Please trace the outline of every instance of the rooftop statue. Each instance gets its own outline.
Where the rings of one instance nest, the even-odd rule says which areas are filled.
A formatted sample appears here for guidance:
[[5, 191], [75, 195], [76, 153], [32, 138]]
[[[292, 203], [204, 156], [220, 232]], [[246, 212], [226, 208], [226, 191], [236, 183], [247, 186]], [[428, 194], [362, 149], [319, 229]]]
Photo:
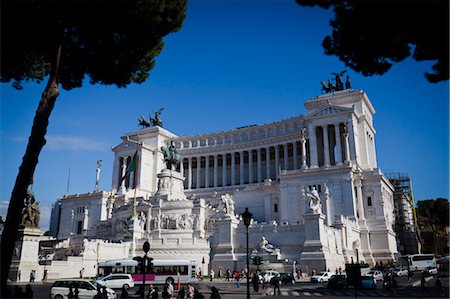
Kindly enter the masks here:
[[21, 224], [25, 227], [32, 227], [37, 228], [39, 224], [40, 216], [40, 212], [38, 204], [38, 202], [36, 202], [35, 196], [32, 190], [30, 189], [29, 188], [25, 197], [26, 204], [22, 214], [22, 222]]
[[162, 127], [163, 125], [163, 123], [161, 119], [160, 120], [160, 115], [164, 109], [165, 108], [160, 108], [159, 110], [154, 112], [154, 116], [153, 118], [150, 114], [149, 116], [149, 120], [148, 122], [144, 116], [142, 116], [138, 119], [139, 123], [139, 125], [145, 128], [152, 126], [157, 126]]
[[176, 147], [175, 147], [172, 142], [171, 145], [169, 147], [161, 146], [161, 151], [163, 152], [164, 156], [164, 161], [166, 164], [167, 169], [177, 168], [180, 162], [180, 156], [177, 152]]
[[348, 74], [347, 79], [345, 83], [345, 87], [344, 85], [342, 77], [346, 72], [345, 70], [337, 73], [330, 73], [335, 76], [335, 80], [334, 78], [335, 83], [332, 82], [331, 79], [328, 79], [328, 84], [323, 81], [321, 81], [322, 88], [321, 91], [327, 93], [331, 93], [336, 91], [340, 91], [346, 89], [351, 89], [351, 85]]

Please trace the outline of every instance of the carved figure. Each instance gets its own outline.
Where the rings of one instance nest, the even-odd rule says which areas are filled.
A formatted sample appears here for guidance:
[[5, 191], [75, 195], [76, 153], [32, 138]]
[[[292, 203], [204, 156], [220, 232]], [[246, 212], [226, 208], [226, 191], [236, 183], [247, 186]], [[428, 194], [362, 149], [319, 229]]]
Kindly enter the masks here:
[[342, 82], [342, 77], [346, 71], [345, 70], [339, 73], [331, 73], [336, 76], [335, 77], [336, 89], [337, 91], [342, 90], [344, 89], [343, 80]]
[[228, 194], [225, 195], [221, 196], [221, 200], [224, 204], [225, 206], [225, 210], [224, 212], [232, 217], [235, 217], [235, 208], [233, 198]]
[[164, 109], [165, 108], [162, 108], [157, 111], [155, 111], [155, 115], [153, 118], [150, 114], [149, 116], [149, 120], [148, 122], [144, 116], [142, 116], [138, 119], [139, 123], [139, 125], [145, 128], [152, 126], [157, 126], [162, 127], [163, 125], [163, 123], [161, 119], [160, 120], [160, 115]]
[[320, 197], [314, 186], [312, 190], [307, 192], [306, 195], [305, 200], [307, 200], [309, 205], [309, 208], [312, 213], [321, 213], [322, 210], [321, 209], [322, 207]]
[[332, 92], [337, 90], [336, 85], [333, 84], [329, 78], [328, 80], [328, 86], [329, 92]]
[[164, 161], [166, 164], [167, 169], [173, 169], [177, 167], [179, 165], [180, 161], [180, 156], [177, 152], [176, 147], [175, 147], [172, 142], [169, 147], [161, 146], [161, 150], [163, 153], [164, 157]]
[[36, 202], [34, 194], [32, 190], [28, 189], [25, 199], [26, 201], [26, 205], [23, 211], [22, 218], [22, 225], [26, 227], [38, 227], [40, 218], [40, 212], [38, 204], [38, 202]]
[[351, 87], [350, 78], [348, 74], [347, 77], [345, 85], [345, 89], [351, 89]]
[[323, 92], [328, 93], [332, 92], [331, 91], [330, 86], [328, 85], [323, 81], [321, 81], [322, 88], [321, 90], [323, 95]]
[[259, 245], [262, 250], [267, 252], [270, 253], [279, 252], [280, 250], [281, 249], [277, 248], [268, 242], [266, 238], [263, 235], [259, 243]]

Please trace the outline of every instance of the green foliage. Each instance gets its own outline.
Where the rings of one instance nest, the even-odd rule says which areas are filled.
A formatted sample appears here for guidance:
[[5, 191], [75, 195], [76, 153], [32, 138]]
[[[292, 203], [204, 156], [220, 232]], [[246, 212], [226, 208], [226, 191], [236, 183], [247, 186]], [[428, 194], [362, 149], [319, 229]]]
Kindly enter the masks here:
[[30, 80], [40, 82], [49, 74], [55, 49], [62, 44], [60, 67], [56, 79], [66, 90], [81, 86], [85, 75], [89, 77], [91, 83], [112, 84], [123, 87], [131, 83], [142, 83], [149, 77], [149, 71], [155, 66], [155, 57], [160, 54], [164, 44], [162, 38], [168, 34], [179, 30], [183, 23], [186, 11], [186, 0], [168, 0], [148, 1], [127, 0], [115, 1], [47, 0], [22, 2], [8, 0], [1, 3], [1, 64], [0, 82], [12, 82], [14, 87], [21, 88], [21, 83]]
[[381, 75], [387, 72], [393, 64], [401, 61], [410, 56], [417, 61], [431, 60], [435, 62], [430, 72], [425, 73], [425, 76], [431, 84], [449, 79], [449, 1], [371, 1], [349, 0], [340, 1], [336, 0], [296, 0], [297, 3], [303, 6], [318, 6], [325, 9], [333, 8], [334, 18], [330, 20], [332, 31], [331, 35], [326, 36], [322, 44], [327, 55], [335, 55], [349, 67], [356, 71], [368, 76], [376, 74]]
[[417, 213], [420, 221], [424, 222], [425, 226], [434, 226], [439, 228], [443, 230], [447, 226], [449, 226], [449, 208], [450, 206], [448, 200], [443, 198], [439, 198], [435, 199], [423, 200], [417, 202]]

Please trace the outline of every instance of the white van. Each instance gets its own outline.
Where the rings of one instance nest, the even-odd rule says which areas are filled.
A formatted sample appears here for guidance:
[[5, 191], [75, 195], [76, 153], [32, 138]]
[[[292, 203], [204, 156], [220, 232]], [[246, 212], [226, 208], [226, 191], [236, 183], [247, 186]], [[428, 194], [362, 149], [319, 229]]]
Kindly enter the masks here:
[[126, 288], [130, 288], [134, 287], [134, 282], [131, 275], [129, 274], [124, 274], [120, 273], [114, 274], [113, 273], [97, 280], [96, 282], [100, 284], [113, 289], [116, 288], [120, 288], [124, 287]]
[[[85, 279], [62, 279], [54, 282], [53, 286], [51, 287], [50, 294], [50, 299], [64, 299], [68, 298], [69, 290], [71, 286], [73, 291], [75, 291], [75, 288], [78, 289], [78, 299], [92, 299], [97, 293], [97, 287], [102, 287], [94, 281], [92, 281]], [[116, 299], [116, 295], [115, 291], [109, 288], [106, 288], [107, 294], [107, 299]]]
[[269, 270], [261, 272], [259, 276], [260, 282], [270, 283], [271, 279], [274, 277], [279, 275], [279, 272], [272, 270]]
[[320, 283], [324, 282], [328, 282], [328, 281], [331, 277], [332, 276], [336, 274], [337, 273], [331, 272], [320, 272], [315, 275], [311, 277], [311, 282], [320, 282]]

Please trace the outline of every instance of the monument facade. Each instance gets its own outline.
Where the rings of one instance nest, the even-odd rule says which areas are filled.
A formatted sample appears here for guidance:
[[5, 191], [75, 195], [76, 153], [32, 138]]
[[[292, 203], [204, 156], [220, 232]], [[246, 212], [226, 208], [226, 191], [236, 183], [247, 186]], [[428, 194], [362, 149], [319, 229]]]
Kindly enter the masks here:
[[[395, 234], [393, 230], [394, 219], [393, 186], [377, 166], [373, 117], [375, 111], [367, 95], [361, 90], [346, 89], [321, 95], [306, 101], [307, 114], [267, 124], [248, 126], [229, 131], [208, 133], [190, 136], [179, 136], [161, 127], [162, 121], [122, 136], [122, 142], [112, 149], [115, 156], [112, 177], [112, 190], [64, 196], [56, 201], [52, 214], [51, 231], [59, 240], [70, 239], [90, 240], [101, 239], [122, 244], [128, 248], [127, 257], [142, 255], [142, 243], [150, 241], [150, 257], [164, 259], [182, 258], [196, 261], [199, 269], [203, 259], [210, 269], [244, 269], [246, 256], [246, 229], [240, 216], [247, 206], [253, 215], [253, 220], [249, 228], [250, 251], [272, 265], [293, 262], [304, 271], [332, 269], [341, 267], [352, 259], [374, 264], [393, 260], [397, 251]], [[168, 161], [169, 156], [175, 160]]]

